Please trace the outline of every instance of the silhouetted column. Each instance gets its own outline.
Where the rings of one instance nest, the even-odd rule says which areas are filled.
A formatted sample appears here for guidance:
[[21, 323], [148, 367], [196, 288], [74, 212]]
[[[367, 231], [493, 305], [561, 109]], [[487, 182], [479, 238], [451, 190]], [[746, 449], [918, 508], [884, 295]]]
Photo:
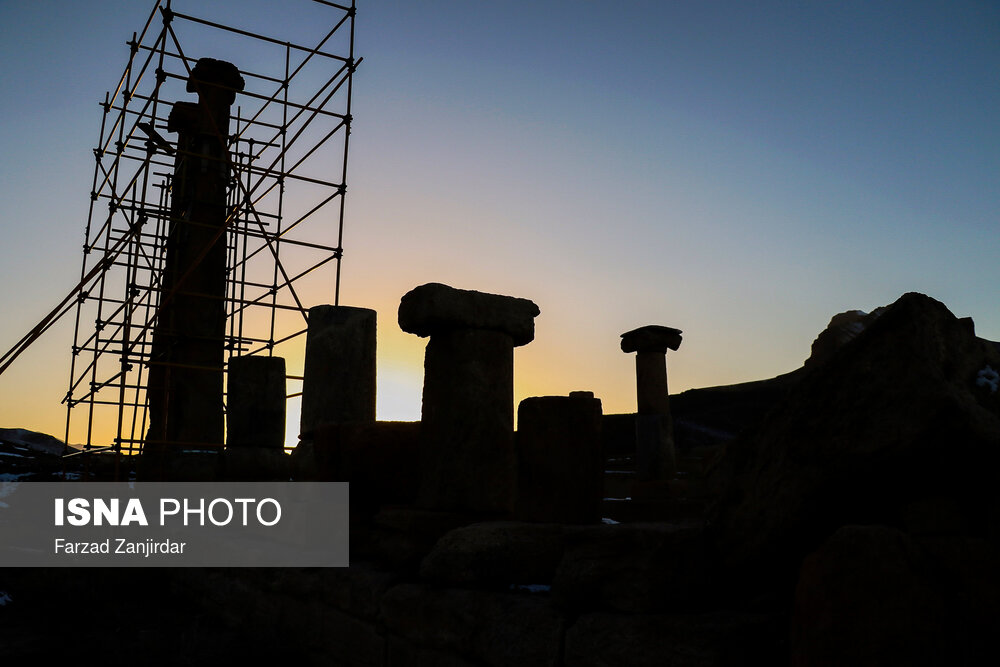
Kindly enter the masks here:
[[532, 341], [538, 307], [530, 300], [463, 290], [436, 283], [419, 286], [402, 297], [399, 309], [400, 329], [423, 337], [431, 336], [426, 349], [422, 411], [419, 504], [429, 509], [490, 512], [512, 512], [516, 490], [516, 466], [513, 439], [513, 348]]
[[284, 446], [286, 418], [286, 370], [284, 357], [251, 356], [235, 357], [229, 360], [227, 403], [227, 446], [232, 447], [257, 447], [282, 450]]
[[222, 447], [224, 432], [223, 399], [223, 374], [225, 319], [227, 189], [230, 178], [228, 153], [229, 109], [245, 83], [234, 65], [205, 57], [197, 62], [187, 84], [187, 91], [198, 93], [198, 103], [176, 102], [168, 118], [168, 131], [179, 133], [171, 200], [171, 213], [160, 292], [160, 306], [153, 334], [153, 345], [148, 384], [150, 427], [146, 441], [146, 448], [169, 444]]
[[524, 399], [518, 407], [518, 430], [516, 435], [518, 466], [517, 518], [526, 521], [566, 523], [595, 523], [600, 521], [604, 464], [601, 439], [602, 408], [600, 399], [595, 398], [591, 392], [574, 392], [567, 396], [536, 397]]
[[310, 439], [316, 428], [328, 424], [352, 422], [374, 422], [376, 417], [376, 310], [344, 306], [321, 305], [310, 308], [306, 346], [300, 428], [300, 438]]
[[636, 352], [637, 409], [636, 426], [636, 477], [641, 480], [663, 480], [672, 478], [676, 470], [672, 423], [670, 412], [666, 365], [666, 353], [668, 349], [677, 350], [681, 342], [681, 330], [655, 325], [649, 325], [622, 334], [621, 349], [627, 353]]

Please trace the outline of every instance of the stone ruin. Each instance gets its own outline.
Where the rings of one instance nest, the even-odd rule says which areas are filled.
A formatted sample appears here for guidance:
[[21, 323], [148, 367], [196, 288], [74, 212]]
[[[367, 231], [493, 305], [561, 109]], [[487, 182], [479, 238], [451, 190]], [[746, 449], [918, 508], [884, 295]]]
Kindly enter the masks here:
[[[514, 434], [513, 350], [532, 341], [538, 306], [527, 299], [476, 292], [433, 283], [416, 287], [401, 298], [398, 315], [400, 329], [427, 339], [421, 419], [416, 425], [376, 423], [376, 313], [371, 309], [323, 304], [308, 310], [299, 446], [293, 461], [283, 454], [285, 423], [285, 361], [277, 356], [232, 357], [229, 363], [227, 406], [223, 413], [226, 266], [225, 235], [230, 166], [226, 144], [231, 106], [244, 83], [235, 65], [203, 57], [192, 70], [186, 89], [198, 94], [198, 102], [176, 102], [167, 127], [179, 136], [159, 315], [154, 328], [148, 392], [150, 416], [141, 479], [228, 479], [232, 480], [333, 479], [357, 482], [362, 507], [386, 498], [427, 511], [572, 523], [595, 523], [601, 520], [605, 461], [601, 401], [588, 391], [569, 396], [526, 399], [518, 409], [521, 431]], [[636, 353], [637, 413], [634, 419], [635, 481], [664, 484], [675, 476], [676, 466], [664, 353], [680, 346], [680, 330], [648, 325], [622, 335], [622, 351]]]
[[[806, 368], [766, 381], [668, 396], [666, 353], [681, 344], [681, 330], [651, 324], [621, 334], [621, 350], [636, 355], [637, 413], [607, 416], [592, 391], [524, 399], [517, 408], [518, 430], [514, 430], [513, 349], [532, 341], [539, 308], [529, 300], [430, 284], [412, 289], [399, 302], [398, 326], [427, 340], [421, 421], [376, 421], [376, 314], [369, 309], [323, 304], [309, 310], [299, 447], [284, 455], [285, 369], [280, 357], [235, 357], [229, 365], [228, 436], [223, 461], [146, 468], [175, 478], [328, 480], [351, 482], [351, 568], [326, 571], [176, 571], [163, 575], [187, 603], [216, 616], [241, 639], [225, 654], [260, 658], [276, 642], [284, 659], [352, 665], [515, 665], [996, 664], [1000, 611], [1000, 510], [994, 494], [1000, 437], [1000, 395], [979, 379], [1000, 365], [1000, 346], [976, 337], [972, 325], [923, 295], [907, 295], [844, 335], [825, 334]], [[177, 219], [195, 222], [187, 246], [172, 246], [170, 276], [192, 275], [200, 288], [174, 298], [156, 334], [162, 367], [187, 369], [150, 377], [152, 423], [145, 457], [163, 457], [167, 442], [209, 450], [221, 448], [221, 344], [212, 300], [198, 297], [218, 283], [219, 263], [194, 272], [191, 257], [215, 257], [216, 205], [183, 206], [187, 186], [178, 186]], [[177, 128], [212, 146], [205, 129], [239, 86], [222, 63], [198, 66], [193, 89], [216, 85], [194, 105], [176, 107]], [[224, 175], [216, 160], [197, 167], [207, 181], [190, 186], [212, 200]], [[117, 614], [121, 605], [101, 589]]]

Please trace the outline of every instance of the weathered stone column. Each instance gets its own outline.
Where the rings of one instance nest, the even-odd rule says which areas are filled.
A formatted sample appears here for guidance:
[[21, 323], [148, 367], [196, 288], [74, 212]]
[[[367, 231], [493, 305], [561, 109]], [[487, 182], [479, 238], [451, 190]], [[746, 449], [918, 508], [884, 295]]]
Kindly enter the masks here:
[[286, 413], [286, 372], [284, 358], [252, 355], [230, 359], [228, 373], [227, 410], [227, 448], [225, 452], [223, 478], [232, 481], [287, 481], [289, 477], [289, 461], [284, 452]]
[[374, 422], [376, 417], [376, 310], [344, 306], [321, 305], [310, 308], [306, 344], [300, 428], [300, 437], [306, 440], [311, 438], [317, 427], [329, 424], [355, 422]]
[[147, 452], [171, 444], [201, 448], [222, 448], [224, 432], [223, 375], [225, 321], [227, 191], [230, 178], [228, 151], [229, 113], [237, 91], [243, 90], [244, 82], [235, 65], [205, 57], [197, 62], [187, 83], [187, 91], [198, 93], [198, 103], [176, 102], [168, 118], [168, 130], [178, 133], [178, 146], [171, 198], [170, 219], [160, 293], [160, 305], [154, 329], [148, 385], [150, 426], [146, 439]]
[[419, 505], [429, 509], [486, 512], [512, 512], [516, 491], [516, 465], [513, 438], [513, 347], [527, 344], [534, 338], [534, 318], [540, 311], [530, 300], [457, 289], [433, 282], [416, 288], [402, 297], [398, 313], [401, 330], [423, 337], [431, 336], [426, 349], [423, 395]]
[[284, 446], [286, 418], [286, 370], [284, 358], [253, 355], [233, 358], [229, 361], [227, 403], [227, 447], [255, 447], [281, 450]]
[[574, 392], [567, 396], [532, 397], [522, 400], [518, 408], [518, 430], [516, 436], [518, 467], [518, 494], [516, 510], [517, 518], [525, 521], [567, 523], [595, 523], [600, 521], [604, 464], [601, 438], [602, 404], [591, 392]]
[[655, 325], [649, 325], [622, 334], [621, 349], [627, 353], [636, 352], [637, 407], [636, 426], [636, 475], [639, 480], [664, 480], [672, 478], [676, 471], [672, 421], [670, 413], [666, 366], [666, 353], [668, 349], [677, 350], [681, 343], [681, 330]]

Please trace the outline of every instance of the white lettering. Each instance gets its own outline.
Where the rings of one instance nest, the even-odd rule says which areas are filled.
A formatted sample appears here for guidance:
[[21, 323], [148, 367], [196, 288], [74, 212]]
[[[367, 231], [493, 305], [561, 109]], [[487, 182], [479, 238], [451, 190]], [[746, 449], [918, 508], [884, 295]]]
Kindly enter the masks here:
[[[273, 498], [265, 498], [258, 503], [257, 510], [257, 518], [260, 523], [265, 526], [272, 526], [279, 522], [281, 517], [281, 508], [279, 503]], [[262, 514], [262, 510], [265, 503], [270, 503], [274, 505], [275, 511], [275, 515], [273, 521], [269, 522], [265, 521]]]
[[80, 498], [74, 498], [69, 501], [67, 508], [70, 513], [68, 520], [71, 525], [77, 526], [81, 526], [89, 524], [90, 520], [89, 503], [86, 499]]
[[[223, 498], [215, 498], [209, 505], [209, 518], [214, 525], [219, 526], [228, 525], [232, 520], [234, 511], [232, 506], [229, 501]], [[218, 521], [215, 517], [213, 509], [219, 504], [223, 504], [228, 509], [228, 513], [226, 517], [225, 521]]]

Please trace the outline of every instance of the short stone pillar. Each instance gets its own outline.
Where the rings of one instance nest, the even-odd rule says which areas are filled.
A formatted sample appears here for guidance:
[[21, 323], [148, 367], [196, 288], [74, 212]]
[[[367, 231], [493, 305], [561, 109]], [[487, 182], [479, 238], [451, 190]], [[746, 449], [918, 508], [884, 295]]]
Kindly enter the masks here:
[[457, 289], [433, 282], [416, 288], [402, 297], [398, 313], [401, 330], [430, 338], [425, 353], [425, 371], [422, 403], [419, 504], [426, 509], [508, 513], [513, 511], [516, 491], [516, 463], [513, 439], [513, 347], [527, 344], [534, 338], [534, 318], [540, 313], [536, 304], [525, 299]]
[[300, 438], [309, 440], [318, 426], [338, 423], [361, 422], [374, 422], [376, 417], [376, 311], [369, 309], [344, 306], [320, 305], [309, 309], [308, 327], [304, 365], [300, 431]]
[[601, 517], [604, 461], [601, 438], [602, 404], [591, 392], [574, 392], [567, 396], [536, 397], [524, 399], [518, 406], [518, 430], [516, 436], [518, 464], [518, 491], [516, 517], [523, 521], [563, 523], [598, 523]]
[[289, 474], [289, 462], [284, 450], [286, 415], [286, 372], [284, 358], [252, 355], [231, 358], [228, 365], [227, 414], [227, 448], [224, 454], [223, 479], [230, 481], [287, 481]]
[[672, 478], [676, 471], [672, 421], [670, 413], [666, 366], [666, 353], [668, 349], [677, 350], [681, 343], [681, 330], [655, 325], [649, 325], [621, 334], [621, 349], [627, 353], [636, 352], [637, 409], [636, 424], [636, 475], [639, 480], [664, 480]]
[[286, 419], [286, 370], [284, 357], [252, 356], [232, 357], [228, 366], [227, 415], [227, 447], [256, 447], [282, 450], [284, 446]]

